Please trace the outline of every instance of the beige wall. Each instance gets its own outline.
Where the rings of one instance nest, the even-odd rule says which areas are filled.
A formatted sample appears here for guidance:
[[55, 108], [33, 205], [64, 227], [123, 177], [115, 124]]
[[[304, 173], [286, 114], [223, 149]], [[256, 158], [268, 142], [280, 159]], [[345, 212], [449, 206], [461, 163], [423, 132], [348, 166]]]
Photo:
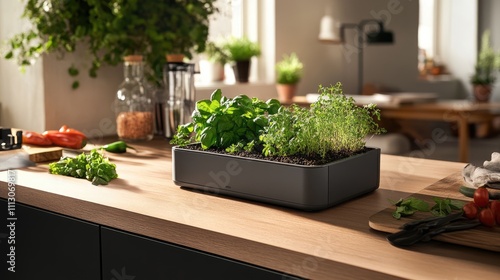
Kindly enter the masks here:
[[[53, 55], [44, 56], [36, 61], [31, 67], [27, 67], [25, 73], [21, 73], [13, 60], [0, 59], [0, 102], [2, 107], [0, 111], [0, 126], [9, 127], [14, 127], [41, 132], [47, 129], [57, 129], [64, 124], [80, 129], [92, 137], [115, 134], [115, 127], [114, 114], [110, 108], [119, 84], [122, 80], [123, 74], [121, 66], [115, 67], [105, 67], [98, 72], [98, 79], [88, 78], [87, 71], [89, 64], [86, 53], [80, 50], [76, 53], [67, 55], [62, 60]], [[16, 1], [0, 1], [0, 40], [4, 41], [19, 32], [29, 28], [29, 24], [20, 19], [24, 2]], [[73, 63], [81, 69], [78, 79], [81, 85], [77, 90], [71, 89], [72, 80], [67, 73], [67, 69]]]
[[[57, 129], [63, 124], [80, 129], [89, 137], [100, 137], [106, 135], [112, 135], [116, 133], [116, 126], [115, 117], [112, 105], [118, 88], [123, 79], [123, 73], [122, 66], [110, 67], [104, 67], [98, 70], [97, 78], [90, 78], [87, 73], [89, 67], [85, 52], [80, 48], [76, 53], [67, 55], [63, 60], [58, 59], [52, 55], [47, 56], [43, 58], [43, 64], [45, 100], [45, 129]], [[76, 65], [80, 70], [78, 77], [81, 86], [74, 91], [71, 87], [73, 79], [69, 77], [67, 70], [72, 64]]]
[[338, 22], [347, 23], [358, 23], [362, 20], [379, 18], [387, 23], [387, 29], [393, 31], [395, 35], [395, 43], [391, 45], [369, 45], [364, 48], [364, 83], [372, 82], [404, 90], [410, 90], [415, 84], [417, 80], [417, 47], [418, 1], [374, 0], [370, 1], [360, 0], [316, 0], [312, 1], [290, 0], [277, 0], [276, 5], [277, 20], [276, 33], [277, 38], [276, 51], [277, 58], [283, 54], [294, 51], [305, 61], [305, 76], [299, 88], [299, 92], [315, 92], [319, 84], [326, 85], [342, 81], [345, 91], [354, 94], [357, 88], [358, 64], [358, 55], [354, 45], [355, 30], [351, 29], [346, 30], [347, 39], [345, 45], [338, 45], [326, 44], [318, 42], [319, 26], [321, 17], [325, 14], [325, 9], [330, 6], [333, 16]]
[[[4, 53], [3, 45], [0, 49], [1, 60], [0, 58], [0, 101], [1, 105], [0, 116], [0, 126], [9, 127], [15, 127], [34, 130], [40, 130], [44, 128], [45, 117], [44, 116], [43, 82], [42, 63], [39, 61], [31, 67], [26, 68], [25, 73], [21, 73], [17, 65], [12, 61], [7, 61], [3, 59]], [[20, 18], [22, 11], [21, 1], [0, 1], [0, 42], [3, 42], [18, 32], [29, 27], [26, 21], [22, 21]]]

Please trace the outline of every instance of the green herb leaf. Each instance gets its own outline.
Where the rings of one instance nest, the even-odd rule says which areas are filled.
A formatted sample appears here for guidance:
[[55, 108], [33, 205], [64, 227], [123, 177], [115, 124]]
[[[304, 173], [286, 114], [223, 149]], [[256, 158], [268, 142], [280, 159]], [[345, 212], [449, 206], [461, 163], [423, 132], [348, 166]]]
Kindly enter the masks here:
[[442, 217], [446, 216], [450, 214], [455, 210], [461, 210], [462, 208], [465, 204], [465, 202], [460, 201], [456, 200], [452, 200], [448, 198], [436, 198], [438, 197], [432, 199], [437, 203], [431, 208], [431, 213], [435, 216]]
[[74, 66], [70, 66], [72, 67], [68, 68], [68, 74], [73, 77], [77, 76], [79, 74], [79, 70]]
[[222, 91], [219, 89], [217, 89], [211, 94], [210, 101], [216, 101], [220, 102], [221, 100], [222, 95]]
[[404, 216], [408, 216], [412, 215], [416, 212], [418, 211], [427, 212], [429, 211], [429, 207], [428, 203], [420, 199], [418, 199], [413, 197], [409, 197], [405, 199], [401, 199], [396, 202], [391, 201], [392, 204], [396, 206], [396, 208], [392, 215], [393, 215], [394, 218], [399, 219]]

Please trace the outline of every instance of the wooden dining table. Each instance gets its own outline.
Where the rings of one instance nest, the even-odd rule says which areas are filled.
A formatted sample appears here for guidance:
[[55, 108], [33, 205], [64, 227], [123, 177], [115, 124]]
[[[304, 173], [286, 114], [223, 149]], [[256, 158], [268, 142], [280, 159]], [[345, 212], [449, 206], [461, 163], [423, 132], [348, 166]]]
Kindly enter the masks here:
[[[469, 159], [470, 147], [470, 124], [486, 124], [491, 123], [493, 119], [500, 116], [500, 102], [490, 102], [480, 103], [467, 100], [433, 100], [425, 102], [412, 102], [394, 103], [386, 102], [378, 103], [377, 106], [381, 112], [381, 118], [385, 120], [389, 119], [397, 121], [404, 120], [420, 120], [453, 123], [457, 124], [458, 146], [458, 154], [457, 161], [466, 163]], [[312, 104], [305, 96], [295, 96], [292, 102], [302, 106]]]
[[[57, 227], [57, 223], [39, 225], [39, 232], [29, 232], [21, 226], [31, 222], [40, 224], [41, 215], [18, 217], [14, 235], [20, 248], [33, 240], [39, 240], [41, 248], [48, 248], [46, 253], [37, 246], [23, 252], [17, 251], [17, 273], [32, 269], [23, 264], [28, 253], [36, 263], [56, 265], [54, 269], [34, 271], [46, 275], [68, 269], [75, 275], [89, 271], [93, 264], [100, 279], [110, 279], [121, 273], [141, 279], [160, 279], [146, 277], [154, 270], [161, 279], [177, 279], [159, 275], [180, 275], [182, 269], [197, 271], [204, 265], [198, 261], [200, 255], [232, 265], [240, 264], [246, 269], [250, 267], [272, 273], [276, 277], [267, 279], [293, 279], [297, 277], [308, 279], [496, 279], [500, 274], [500, 256], [498, 252], [440, 241], [432, 241], [405, 248], [394, 247], [385, 239], [389, 233], [372, 229], [369, 224], [370, 218], [392, 206], [391, 202], [417, 193], [446, 177], [461, 171], [463, 163], [388, 155], [381, 155], [380, 187], [371, 193], [322, 211], [308, 212], [223, 196], [216, 193], [202, 193], [179, 187], [172, 180], [172, 147], [166, 139], [160, 137], [148, 142], [133, 144], [138, 152], [131, 151], [124, 154], [105, 153], [117, 167], [118, 178], [103, 186], [94, 186], [88, 180], [49, 174], [47, 164], [43, 163], [35, 166], [0, 172], [0, 202], [14, 197], [16, 211], [30, 207], [31, 211], [54, 215], [54, 221], [66, 221], [71, 226], [75, 224], [98, 229], [77, 238], [80, 231], [69, 233], [70, 227]], [[188, 251], [193, 257], [174, 266], [169, 264], [184, 255], [166, 254], [172, 246], [183, 252]], [[225, 266], [204, 266], [212, 272], [224, 274]], [[96, 257], [88, 257], [80, 252], [89, 249]], [[67, 267], [63, 264], [73, 258], [81, 258]], [[53, 237], [54, 241], [39, 238], [43, 234]], [[62, 255], [65, 245], [71, 253]], [[239, 279], [248, 279], [249, 275], [240, 275]], [[73, 233], [75, 241], [62, 242], [72, 238]], [[6, 269], [6, 263], [2, 263], [1, 269]], [[54, 277], [42, 279], [68, 279]], [[438, 189], [433, 195], [441, 195]], [[148, 250], [159, 253], [153, 255]], [[107, 142], [115, 139], [103, 139]]]

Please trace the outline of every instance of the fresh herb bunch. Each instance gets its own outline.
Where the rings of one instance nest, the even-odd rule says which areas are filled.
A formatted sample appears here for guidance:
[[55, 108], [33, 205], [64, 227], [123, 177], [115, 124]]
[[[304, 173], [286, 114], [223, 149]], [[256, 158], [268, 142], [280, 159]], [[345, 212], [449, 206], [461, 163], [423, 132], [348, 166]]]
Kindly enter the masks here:
[[63, 157], [58, 162], [50, 163], [49, 166], [49, 172], [53, 174], [69, 176], [77, 178], [84, 178], [92, 182], [93, 185], [105, 185], [113, 179], [117, 178], [118, 176], [116, 172], [116, 165], [112, 163], [99, 152], [95, 148], [87, 154], [83, 153], [75, 157]]
[[317, 155], [323, 158], [332, 153], [344, 153], [351, 154], [361, 150], [366, 146], [365, 137], [370, 134], [378, 134], [384, 132], [375, 121], [380, 119], [380, 113], [374, 104], [362, 106], [356, 105], [354, 99], [343, 94], [341, 82], [329, 87], [318, 86], [320, 95], [317, 101], [312, 104], [309, 109], [293, 105], [289, 108], [283, 107], [277, 114], [269, 116], [269, 124], [260, 138], [264, 147], [263, 151], [265, 156], [279, 156], [302, 155], [312, 156]]
[[290, 55], [284, 55], [282, 60], [278, 62], [275, 66], [277, 74], [277, 83], [282, 84], [295, 84], [299, 82], [302, 76], [303, 64], [295, 53], [291, 53]]
[[242, 149], [251, 150], [258, 140], [261, 133], [268, 124], [268, 120], [267, 116], [277, 113], [281, 105], [276, 99], [271, 99], [266, 102], [260, 100], [256, 98], [250, 98], [245, 95], [239, 95], [233, 98], [223, 97], [220, 89], [216, 89], [212, 94], [209, 100], [201, 100], [196, 103], [196, 107], [192, 115], [192, 122], [179, 126], [177, 132], [170, 143], [183, 146], [193, 142], [200, 142], [203, 149], [216, 148], [226, 149], [229, 151], [234, 151]]
[[426, 212], [430, 211], [430, 207], [428, 203], [420, 199], [412, 197], [407, 197], [409, 198], [402, 199], [402, 198], [396, 202], [392, 202], [392, 204], [397, 207], [393, 213], [393, 217], [397, 219], [399, 219], [404, 216], [410, 216], [417, 212], [417, 211]]
[[225, 52], [227, 56], [229, 61], [243, 61], [250, 60], [254, 56], [260, 56], [261, 52], [260, 46], [255, 42], [252, 41], [246, 37], [236, 38], [238, 37], [230, 37], [222, 44], [222, 48], [224, 52]]
[[434, 197], [433, 199], [435, 203], [435, 205], [430, 209], [431, 213], [435, 216], [443, 217], [448, 215], [455, 211], [461, 210], [466, 203], [462, 201], [457, 200], [453, 200], [449, 198], [442, 198]]
[[435, 203], [432, 207], [426, 202], [420, 199], [413, 197], [407, 197], [409, 198], [401, 199], [396, 202], [390, 201], [396, 208], [392, 214], [394, 218], [399, 219], [402, 217], [410, 216], [419, 211], [422, 212], [431, 212], [432, 216], [443, 217], [450, 215], [454, 211], [460, 211], [466, 203], [462, 201], [449, 199], [450, 198], [442, 198], [434, 197], [433, 200]]

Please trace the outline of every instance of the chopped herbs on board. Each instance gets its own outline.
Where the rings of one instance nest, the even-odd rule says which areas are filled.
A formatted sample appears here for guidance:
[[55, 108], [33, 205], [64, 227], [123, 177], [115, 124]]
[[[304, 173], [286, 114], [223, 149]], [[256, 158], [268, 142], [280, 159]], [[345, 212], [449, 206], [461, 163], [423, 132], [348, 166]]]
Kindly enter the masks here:
[[113, 179], [117, 178], [119, 176], [116, 172], [116, 165], [110, 162], [108, 158], [104, 157], [103, 154], [94, 149], [87, 154], [85, 153], [80, 154], [75, 157], [62, 157], [58, 162], [50, 163], [49, 166], [49, 172], [53, 174], [69, 176], [77, 178], [84, 178], [92, 182], [93, 185], [106, 185]]

